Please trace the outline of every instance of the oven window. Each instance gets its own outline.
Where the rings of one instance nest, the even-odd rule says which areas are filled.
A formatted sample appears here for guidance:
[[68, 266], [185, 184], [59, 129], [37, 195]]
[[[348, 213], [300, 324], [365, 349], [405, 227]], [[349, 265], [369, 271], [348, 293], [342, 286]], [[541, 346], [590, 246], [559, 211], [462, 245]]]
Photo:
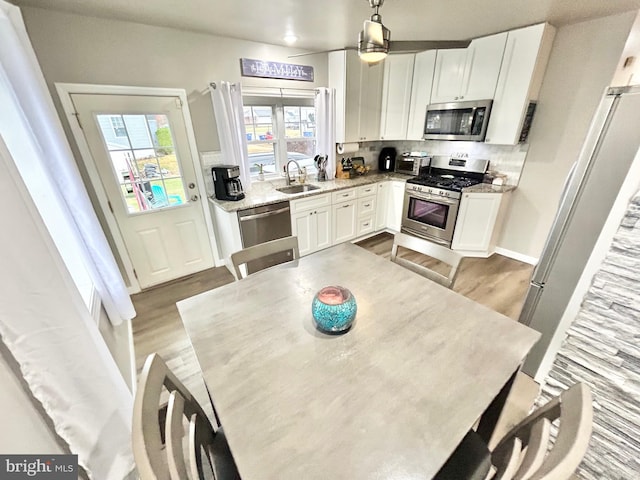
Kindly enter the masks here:
[[445, 230], [450, 206], [431, 201], [414, 198], [413, 197], [409, 199], [409, 204], [408, 215], [409, 219], [428, 225]]

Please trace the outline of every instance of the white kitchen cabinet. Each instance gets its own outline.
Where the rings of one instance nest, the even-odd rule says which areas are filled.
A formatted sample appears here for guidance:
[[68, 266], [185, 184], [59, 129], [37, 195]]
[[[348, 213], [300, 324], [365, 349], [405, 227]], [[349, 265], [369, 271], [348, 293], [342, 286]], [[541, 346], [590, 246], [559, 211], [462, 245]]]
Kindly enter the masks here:
[[506, 47], [495, 94], [486, 136], [485, 143], [514, 145], [520, 142], [520, 135], [526, 120], [530, 125], [531, 117], [527, 118], [527, 112], [530, 102], [537, 100], [539, 91], [550, 54], [551, 48], [555, 34], [555, 28], [548, 24], [543, 23], [508, 32]]
[[507, 38], [507, 32], [502, 33], [473, 40], [467, 49], [458, 49], [438, 50], [435, 63], [434, 78], [430, 103], [443, 103], [457, 101], [468, 101], [492, 99], [495, 93], [501, 66]]
[[336, 91], [335, 103], [336, 109], [336, 143], [379, 140], [380, 116], [384, 62], [371, 64], [361, 61], [355, 51], [348, 50], [328, 53], [328, 86]]
[[333, 226], [332, 224], [333, 239], [332, 243], [335, 245], [343, 242], [351, 240], [357, 236], [357, 203], [354, 199], [349, 201], [332, 205], [332, 216]]
[[307, 197], [290, 202], [292, 229], [292, 235], [298, 236], [299, 250], [301, 256], [307, 255], [314, 252], [331, 246], [332, 242], [331, 227], [332, 227], [331, 216], [331, 194], [324, 194]]
[[436, 49], [415, 54], [409, 113], [406, 139], [411, 140], [423, 140], [427, 104], [429, 104], [432, 90], [436, 56]]
[[377, 183], [377, 207], [375, 221], [375, 230], [378, 231], [385, 229], [387, 226], [387, 218], [388, 202], [390, 186], [390, 182], [386, 181]]
[[375, 231], [375, 226], [377, 207], [377, 201], [375, 185], [372, 185], [373, 195], [364, 196], [357, 198], [357, 214], [356, 236], [359, 237], [369, 234]]
[[405, 188], [405, 182], [401, 181], [391, 181], [389, 187], [387, 207], [387, 228], [397, 232], [400, 231], [403, 212], [403, 208]]
[[455, 227], [451, 248], [468, 256], [487, 257], [494, 253], [496, 242], [501, 230], [502, 222], [510, 193], [463, 193], [461, 200]]
[[407, 133], [412, 87], [415, 54], [391, 54], [384, 60], [384, 74], [381, 111], [380, 140], [401, 140], [406, 139]]

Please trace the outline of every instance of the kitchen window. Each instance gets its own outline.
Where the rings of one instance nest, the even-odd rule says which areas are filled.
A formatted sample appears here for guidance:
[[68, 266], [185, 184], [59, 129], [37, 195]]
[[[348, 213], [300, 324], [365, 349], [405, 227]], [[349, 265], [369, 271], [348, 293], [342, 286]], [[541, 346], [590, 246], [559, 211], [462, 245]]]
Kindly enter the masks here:
[[[250, 173], [253, 178], [257, 178], [261, 167], [264, 174], [275, 176], [284, 172], [284, 167], [289, 160], [295, 160], [301, 167], [305, 167], [308, 175], [316, 172], [316, 168], [313, 162], [316, 138], [316, 113], [312, 98], [276, 98], [272, 97], [244, 96], [244, 120], [249, 161]], [[296, 173], [296, 167], [292, 163], [292, 174]]]

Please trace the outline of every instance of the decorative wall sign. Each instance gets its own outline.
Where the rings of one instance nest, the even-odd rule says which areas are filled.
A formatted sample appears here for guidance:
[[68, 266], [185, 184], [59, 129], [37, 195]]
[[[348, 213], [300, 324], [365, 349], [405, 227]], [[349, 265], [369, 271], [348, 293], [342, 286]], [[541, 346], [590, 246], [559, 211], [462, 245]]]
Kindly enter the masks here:
[[250, 59], [241, 58], [241, 76], [281, 79], [307, 81], [314, 82], [314, 70], [313, 66], [291, 64]]

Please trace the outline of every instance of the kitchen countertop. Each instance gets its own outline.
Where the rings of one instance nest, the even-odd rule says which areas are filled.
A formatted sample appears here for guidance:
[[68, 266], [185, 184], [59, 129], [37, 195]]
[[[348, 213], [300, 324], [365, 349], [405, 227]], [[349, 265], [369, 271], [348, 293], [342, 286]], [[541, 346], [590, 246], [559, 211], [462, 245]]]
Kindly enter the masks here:
[[[307, 181], [306, 184], [312, 184], [320, 189], [294, 194], [287, 194], [277, 191], [276, 188], [285, 187], [286, 183], [284, 179], [280, 179], [252, 182], [251, 191], [246, 193], [244, 199], [239, 201], [222, 201], [209, 196], [209, 201], [225, 211], [230, 212], [286, 201], [294, 200], [305, 197], [375, 183], [386, 180], [394, 180], [407, 181], [411, 176], [390, 172], [376, 172], [350, 179], [335, 179], [322, 182], [314, 181]], [[463, 189], [463, 193], [506, 193], [516, 189], [514, 185], [497, 185], [482, 183]]]
[[316, 181], [307, 181], [306, 184], [312, 184], [321, 188], [315, 190], [293, 194], [285, 194], [275, 189], [286, 186], [285, 180], [281, 179], [252, 182], [250, 192], [245, 193], [245, 198], [239, 201], [223, 201], [209, 197], [209, 201], [217, 206], [227, 212], [233, 212], [244, 209], [286, 201], [294, 200], [305, 197], [363, 185], [375, 183], [386, 180], [397, 180], [404, 181], [412, 177], [405, 175], [399, 174], [392, 172], [386, 172], [382, 173], [371, 173], [351, 179], [337, 179], [320, 182]]
[[511, 185], [496, 185], [484, 183], [480, 183], [463, 189], [463, 193], [506, 193], [515, 190], [517, 186]]

